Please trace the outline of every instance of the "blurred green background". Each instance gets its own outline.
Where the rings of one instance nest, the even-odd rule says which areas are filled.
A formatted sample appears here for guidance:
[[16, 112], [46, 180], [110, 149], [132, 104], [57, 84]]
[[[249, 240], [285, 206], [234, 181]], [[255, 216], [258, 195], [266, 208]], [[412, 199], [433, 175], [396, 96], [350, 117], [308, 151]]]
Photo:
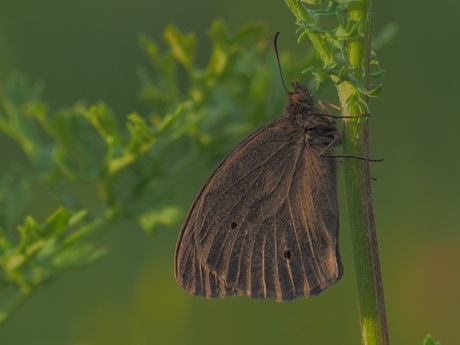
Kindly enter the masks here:
[[[373, 157], [385, 157], [385, 162], [373, 165], [375, 207], [391, 340], [395, 344], [421, 344], [426, 334], [430, 333], [444, 344], [459, 344], [460, 300], [460, 187], [459, 138], [460, 118], [457, 112], [460, 51], [458, 17], [460, 3], [453, 2], [436, 7], [432, 1], [404, 2], [390, 0], [376, 2], [375, 22], [376, 32], [389, 22], [397, 22], [401, 30], [393, 42], [378, 54], [382, 68], [388, 70], [383, 79], [384, 93], [372, 103], [371, 137]], [[345, 219], [341, 225], [341, 243], [346, 273], [342, 281], [319, 297], [282, 304], [271, 301], [252, 301], [244, 297], [209, 301], [189, 296], [176, 285], [173, 275], [173, 252], [179, 229], [161, 229], [153, 239], [131, 224], [120, 224], [105, 235], [101, 243], [111, 250], [106, 257], [83, 271], [72, 272], [38, 290], [0, 330], [0, 345], [194, 344], [356, 344], [360, 342], [355, 285], [348, 226]], [[297, 46], [293, 15], [282, 1], [232, 1], [177, 1], [173, 2], [104, 0], [81, 1], [33, 0], [14, 1], [0, 0], [0, 79], [14, 70], [21, 70], [33, 79], [46, 81], [45, 99], [54, 110], [82, 99], [91, 102], [103, 99], [119, 114], [144, 110], [136, 95], [139, 85], [135, 68], [148, 64], [137, 42], [137, 35], [143, 32], [160, 42], [165, 25], [173, 23], [185, 32], [196, 31], [200, 42], [198, 55], [204, 66], [210, 50], [206, 32], [215, 17], [222, 17], [233, 32], [249, 21], [267, 22], [271, 32], [282, 31], [280, 47], [304, 54], [305, 46]], [[13, 162], [24, 158], [21, 152], [11, 140], [1, 136], [1, 172]], [[202, 175], [192, 177], [193, 185], [182, 195], [182, 208], [187, 210], [211, 167]], [[346, 207], [342, 201], [342, 215], [346, 218]], [[34, 215], [45, 217], [37, 207]]]

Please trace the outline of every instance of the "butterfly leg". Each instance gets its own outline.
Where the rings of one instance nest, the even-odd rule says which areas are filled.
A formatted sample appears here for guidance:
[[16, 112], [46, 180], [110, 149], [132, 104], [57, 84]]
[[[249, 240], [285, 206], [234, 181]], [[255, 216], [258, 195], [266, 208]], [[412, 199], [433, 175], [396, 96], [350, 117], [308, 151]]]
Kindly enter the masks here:
[[365, 161], [374, 162], [380, 162], [384, 160], [383, 158], [381, 159], [373, 159], [365, 157], [361, 157], [347, 154], [340, 155], [330, 154], [325, 154], [326, 152], [340, 143], [341, 139], [341, 137], [339, 133], [338, 132], [333, 134], [334, 135], [333, 140], [329, 143], [327, 147], [322, 150], [319, 155], [322, 157], [339, 158], [353, 158]]
[[328, 113], [326, 106], [328, 106], [335, 109], [339, 111], [341, 111], [341, 108], [338, 106], [328, 102], [322, 100], [318, 100], [318, 103], [323, 111], [326, 113]]

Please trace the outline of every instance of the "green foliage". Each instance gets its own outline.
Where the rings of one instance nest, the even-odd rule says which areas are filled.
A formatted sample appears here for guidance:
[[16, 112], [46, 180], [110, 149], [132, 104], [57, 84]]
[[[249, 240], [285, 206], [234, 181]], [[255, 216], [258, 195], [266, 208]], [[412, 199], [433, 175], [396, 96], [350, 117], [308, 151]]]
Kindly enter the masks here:
[[441, 343], [437, 341], [434, 340], [431, 336], [432, 335], [427, 335], [424, 340], [424, 341], [423, 345], [441, 345]]
[[[2, 177], [0, 187], [0, 323], [8, 318], [14, 308], [42, 284], [58, 277], [63, 272], [90, 264], [102, 256], [105, 250], [94, 245], [94, 236], [112, 227], [113, 223], [122, 220], [134, 221], [150, 235], [160, 226], [177, 226], [183, 215], [176, 193], [175, 187], [193, 161], [215, 162], [215, 158], [220, 158], [237, 139], [259, 124], [280, 115], [284, 98], [280, 83], [272, 88], [272, 78], [278, 75], [269, 43], [267, 28], [262, 25], [248, 25], [232, 36], [221, 21], [215, 21], [209, 31], [212, 47], [211, 55], [205, 67], [200, 67], [196, 59], [197, 39], [195, 34], [182, 34], [177, 28], [169, 27], [164, 31], [165, 49], [160, 49], [160, 44], [145, 35], [140, 37], [140, 43], [151, 63], [151, 72], [146, 67], [139, 70], [141, 85], [140, 97], [148, 106], [148, 114], [131, 113], [123, 120], [104, 102], [87, 106], [81, 102], [53, 113], [41, 97], [43, 88], [40, 83], [32, 83], [19, 73], [3, 83], [0, 89], [0, 130], [17, 143], [26, 156], [22, 163], [12, 162]], [[25, 215], [30, 203], [41, 203], [52, 196], [57, 207], [44, 222], [38, 220], [43, 214]], [[94, 196], [88, 201], [77, 192], [81, 186], [94, 190]], [[300, 68], [291, 63], [291, 69]], [[17, 225], [24, 216], [23, 225]]]
[[[366, 96], [371, 97], [377, 97], [382, 91], [381, 83], [370, 90], [357, 75], [356, 66], [351, 62], [349, 49], [346, 42], [365, 37], [365, 23], [350, 16], [350, 1], [338, 0], [328, 1], [326, 7], [317, 7], [323, 1], [284, 0], [296, 17], [297, 21], [299, 37], [298, 41], [300, 42], [307, 37], [311, 39], [322, 61], [322, 65], [307, 68], [304, 72], [313, 74], [317, 82], [318, 87], [322, 85], [326, 79], [332, 79], [336, 86], [346, 83], [348, 89], [345, 102], [359, 108], [359, 113], [368, 113], [369, 110], [365, 100]], [[379, 63], [374, 52], [372, 52], [371, 71], [371, 77], [376, 78], [381, 77], [385, 72], [379, 68]], [[331, 29], [324, 29], [321, 21], [328, 18], [335, 18], [337, 25]], [[389, 37], [388, 28], [383, 34]]]
[[[8, 298], [0, 304], [0, 323], [8, 317], [10, 312], [23, 297], [27, 296], [38, 286], [52, 278], [70, 269], [83, 267], [99, 258], [105, 253], [105, 249], [97, 248], [90, 242], [85, 239], [99, 228], [101, 221], [97, 219], [90, 222], [85, 221], [87, 211], [80, 211], [72, 212], [64, 208], [60, 208], [46, 220], [45, 224], [41, 225], [31, 216], [26, 216], [23, 224], [18, 226], [19, 240], [16, 246], [0, 229], [0, 265], [2, 272], [0, 279], [0, 290], [7, 290]], [[14, 286], [14, 290], [8, 290], [7, 286]]]

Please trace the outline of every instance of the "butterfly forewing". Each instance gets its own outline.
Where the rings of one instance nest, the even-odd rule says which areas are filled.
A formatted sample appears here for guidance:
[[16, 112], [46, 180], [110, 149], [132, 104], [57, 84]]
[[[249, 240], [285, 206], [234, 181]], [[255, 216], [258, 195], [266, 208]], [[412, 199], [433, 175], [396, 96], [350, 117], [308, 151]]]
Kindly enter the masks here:
[[316, 145], [307, 139], [307, 127], [288, 114], [261, 128], [243, 141], [227, 156], [208, 180], [195, 201], [182, 227], [176, 249], [175, 273], [177, 281], [192, 294], [208, 297], [227, 296], [235, 294], [244, 294], [254, 298], [275, 298], [280, 301], [290, 300], [296, 297], [316, 295], [338, 280], [343, 272], [338, 246], [338, 214], [335, 163], [333, 159], [320, 156], [326, 145]]

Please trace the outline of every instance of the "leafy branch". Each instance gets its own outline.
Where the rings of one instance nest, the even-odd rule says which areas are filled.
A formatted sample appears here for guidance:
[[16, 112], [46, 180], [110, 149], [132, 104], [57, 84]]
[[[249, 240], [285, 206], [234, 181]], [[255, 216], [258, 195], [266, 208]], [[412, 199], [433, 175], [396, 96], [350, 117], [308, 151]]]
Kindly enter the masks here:
[[[209, 31], [212, 47], [211, 55], [205, 68], [198, 66], [196, 58], [197, 37], [193, 34], [184, 34], [174, 27], [167, 27], [164, 34], [165, 49], [146, 35], [140, 36], [140, 43], [152, 67], [139, 69], [141, 84], [140, 97], [150, 110], [145, 114], [131, 113], [123, 121], [104, 101], [87, 106], [82, 102], [53, 113], [42, 99], [43, 86], [18, 74], [3, 82], [0, 88], [0, 131], [16, 142], [25, 154], [25, 163], [12, 162], [0, 181], [0, 323], [6, 320], [17, 307], [39, 287], [68, 271], [86, 266], [103, 256], [106, 250], [95, 245], [95, 239], [121, 220], [134, 222], [151, 235], [160, 226], [175, 226], [183, 215], [175, 186], [184, 181], [184, 174], [199, 163], [209, 164], [222, 156], [235, 141], [259, 124], [279, 115], [284, 101], [283, 93], [271, 87], [271, 81], [276, 69], [268, 42], [268, 31], [264, 25], [248, 25], [233, 35], [228, 32], [223, 22], [215, 21]], [[55, 210], [41, 222], [41, 214], [27, 215], [27, 209], [32, 202], [40, 202], [49, 207], [51, 195]], [[89, 201], [76, 192], [82, 185], [95, 191]]]

